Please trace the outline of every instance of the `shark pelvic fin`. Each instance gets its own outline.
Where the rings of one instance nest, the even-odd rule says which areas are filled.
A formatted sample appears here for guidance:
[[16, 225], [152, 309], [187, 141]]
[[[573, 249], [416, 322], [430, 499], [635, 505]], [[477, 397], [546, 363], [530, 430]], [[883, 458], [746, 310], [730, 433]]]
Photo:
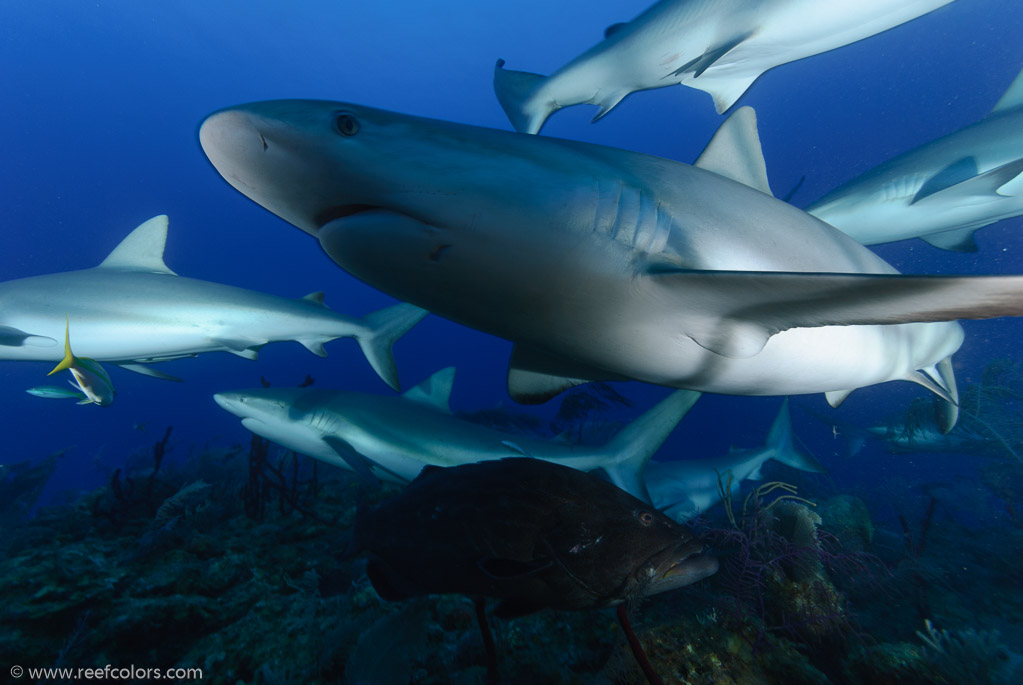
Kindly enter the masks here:
[[606, 96], [602, 97], [594, 103], [598, 106], [598, 111], [591, 120], [591, 123], [594, 123], [605, 116], [625, 98], [632, 91], [624, 90], [610, 93]]
[[164, 380], [176, 382], [182, 382], [182, 379], [147, 366], [141, 363], [129, 362], [122, 363], [118, 362], [113, 363], [123, 369], [136, 373]]
[[177, 275], [164, 264], [163, 258], [168, 230], [168, 216], [160, 215], [150, 219], [137, 227], [123, 239], [97, 268]]
[[310, 293], [299, 299], [301, 300], [330, 309], [324, 304], [324, 294], [321, 290], [316, 292]]
[[1001, 112], [1018, 107], [1023, 106], [1023, 70], [1021, 70], [1012, 83], [994, 107], [991, 113]]
[[452, 413], [449, 404], [456, 369], [452, 366], [436, 372], [428, 378], [402, 395], [405, 399], [423, 404], [446, 413]]
[[773, 195], [769, 184], [765, 162], [759, 138], [755, 111], [750, 107], [741, 107], [729, 116], [719, 128], [693, 165], [731, 179], [761, 191], [768, 195]]
[[619, 22], [606, 27], [604, 34], [605, 40], [615, 34], [628, 25], [629, 22]]
[[974, 239], [974, 233], [980, 226], [971, 226], [971, 227], [952, 230], [920, 236], [922, 240], [935, 247], [946, 250], [966, 253], [978, 251], [978, 247]]
[[558, 107], [553, 101], [538, 102], [534, 96], [545, 81], [547, 77], [538, 74], [504, 69], [505, 60], [499, 59], [495, 65], [493, 83], [496, 97], [516, 131], [524, 133], [537, 134], [546, 120]]
[[265, 344], [258, 341], [245, 339], [212, 338], [212, 342], [222, 347], [224, 351], [229, 352], [245, 359], [254, 360], [258, 358], [258, 348]]
[[837, 408], [846, 400], [853, 390], [849, 389], [850, 390], [841, 390], [825, 392], [825, 397], [829, 405], [834, 408]]

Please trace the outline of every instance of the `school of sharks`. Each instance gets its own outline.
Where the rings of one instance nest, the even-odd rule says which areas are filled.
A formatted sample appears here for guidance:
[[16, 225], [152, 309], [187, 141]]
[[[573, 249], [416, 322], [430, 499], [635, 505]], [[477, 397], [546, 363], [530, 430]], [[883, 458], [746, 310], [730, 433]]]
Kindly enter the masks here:
[[[381, 294], [375, 310], [316, 292], [289, 297], [189, 275], [188, 258], [164, 258], [179, 229], [163, 206], [116, 230], [123, 236], [98, 263], [0, 282], [0, 364], [33, 365], [39, 382], [24, 388], [39, 411], [80, 403], [83, 413], [118, 404], [118, 383], [139, 373], [157, 395], [167, 385], [189, 390], [188, 358], [242, 357], [259, 370], [261, 352], [272, 343], [297, 342], [325, 365], [366, 366], [388, 387], [374, 393], [332, 382], [303, 387], [219, 388], [213, 397], [193, 397], [232, 414], [255, 436], [353, 475], [361, 494], [350, 553], [368, 558], [367, 577], [386, 601], [448, 592], [473, 597], [487, 652], [487, 679], [498, 681], [498, 652], [488, 634], [485, 598], [501, 600], [495, 616], [521, 616], [546, 608], [581, 610], [613, 606], [632, 641], [626, 610], [635, 600], [705, 581], [720, 568], [713, 550], [690, 522], [742, 494], [770, 462], [796, 473], [825, 474], [829, 460], [810, 453], [793, 434], [789, 397], [823, 394], [834, 409], [860, 388], [907, 380], [935, 398], [931, 442], [953, 450], [964, 434], [993, 450], [956, 377], [956, 354], [970, 339], [960, 321], [1023, 316], [1023, 267], [966, 275], [898, 270], [873, 247], [910, 239], [915, 249], [987, 255], [974, 238], [979, 229], [1023, 214], [1023, 70], [1005, 84], [981, 120], [892, 156], [800, 208], [771, 190], [771, 150], [760, 143], [772, 120], [756, 113], [759, 100], [773, 97], [761, 75], [908, 27], [929, 14], [961, 10], [970, 0], [761, 0], [660, 0], [633, 17], [606, 16], [607, 31], [540, 74], [514, 69], [524, 54], [494, 54], [488, 89], [509, 123], [499, 128], [380, 108], [377, 103], [295, 98], [223, 103], [194, 125], [207, 164], [193, 170], [216, 181], [225, 210], [277, 216], [278, 234], [252, 238], [252, 250], [295, 235], [297, 262], [334, 262], [338, 279], [354, 278]], [[597, 384], [647, 384], [668, 389], [610, 436], [597, 441], [529, 434], [471, 420], [451, 407], [458, 368], [417, 356], [432, 372], [412, 384], [393, 350], [400, 340], [436, 316], [511, 344], [502, 382], [518, 405], [552, 403]], [[610, 130], [625, 99], [641, 107], [650, 90], [676, 86], [703, 91], [696, 102], [719, 123], [692, 161], [544, 134], [561, 110], [581, 105]], [[683, 420], [704, 394], [779, 397], [763, 446], [657, 458], [674, 430], [700, 431]], [[823, 416], [837, 434], [885, 436], [885, 427], [850, 426]], [[639, 648], [632, 650], [649, 683], [662, 682]], [[346, 337], [356, 342], [362, 358], [335, 342]], [[380, 488], [396, 489], [380, 503]]]

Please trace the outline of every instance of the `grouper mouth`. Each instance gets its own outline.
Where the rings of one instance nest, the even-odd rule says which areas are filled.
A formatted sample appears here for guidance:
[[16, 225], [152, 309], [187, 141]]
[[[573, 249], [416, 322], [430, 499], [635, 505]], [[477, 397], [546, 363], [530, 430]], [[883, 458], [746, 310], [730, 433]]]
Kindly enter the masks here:
[[708, 552], [708, 547], [701, 542], [695, 541], [685, 541], [663, 551], [655, 557], [647, 567], [650, 573], [642, 594], [649, 596], [695, 583], [716, 573], [719, 567], [718, 559]]

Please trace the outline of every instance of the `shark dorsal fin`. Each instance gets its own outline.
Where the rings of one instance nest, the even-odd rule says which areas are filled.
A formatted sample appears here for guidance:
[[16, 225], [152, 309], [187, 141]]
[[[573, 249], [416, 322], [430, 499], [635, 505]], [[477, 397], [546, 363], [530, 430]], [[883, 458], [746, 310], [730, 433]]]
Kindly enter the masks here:
[[766, 168], [758, 133], [755, 111], [747, 106], [738, 109], [725, 120], [693, 165], [739, 182], [773, 196], [769, 185]]
[[1023, 106], [1023, 70], [1021, 70], [1007, 90], [996, 104], [992, 111], [992, 114], [1018, 107]]
[[167, 236], [168, 218], [165, 214], [150, 219], [137, 227], [125, 237], [97, 268], [177, 275], [164, 264], [163, 256]]
[[403, 397], [408, 400], [420, 403], [445, 412], [451, 413], [449, 403], [455, 372], [455, 367], [448, 367], [435, 373], [424, 381], [404, 393]]

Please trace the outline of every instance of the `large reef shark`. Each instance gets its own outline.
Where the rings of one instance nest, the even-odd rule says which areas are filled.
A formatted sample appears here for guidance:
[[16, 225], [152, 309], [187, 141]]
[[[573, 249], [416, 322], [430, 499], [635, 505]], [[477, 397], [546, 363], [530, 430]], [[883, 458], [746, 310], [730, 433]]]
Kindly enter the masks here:
[[793, 439], [787, 398], [771, 427], [765, 444], [758, 448], [734, 449], [722, 457], [706, 459], [682, 459], [664, 462], [655, 460], [648, 463], [644, 476], [654, 506], [677, 521], [685, 521], [699, 514], [719, 502], [725, 489], [732, 495], [737, 494], [744, 480], [762, 480], [761, 469], [766, 462], [774, 460], [796, 469], [821, 474], [827, 470], [812, 457], [796, 449]]
[[808, 212], [838, 228], [858, 241], [868, 245], [919, 237], [936, 247], [959, 251], [976, 251], [973, 232], [994, 222], [1023, 214], [1023, 74], [1022, 70], [988, 116], [978, 122], [891, 159], [832, 191], [807, 208]]
[[359, 472], [366, 468], [380, 479], [403, 483], [412, 482], [427, 465], [446, 467], [516, 456], [532, 457], [586, 471], [602, 469], [614, 484], [637, 497], [649, 501], [642, 475], [644, 466], [699, 397], [699, 393], [677, 390], [624, 428], [603, 446], [578, 446], [560, 439], [545, 439], [501, 431], [461, 419], [450, 412], [449, 400], [455, 369], [447, 367], [401, 396], [386, 396], [357, 392], [304, 388], [268, 388], [215, 394], [214, 398], [222, 408], [242, 418], [243, 425], [256, 434], [302, 454]]
[[391, 349], [394, 342], [428, 313], [410, 304], [399, 304], [354, 320], [326, 308], [321, 292], [294, 300], [245, 289], [179, 276], [166, 266], [163, 257], [168, 225], [167, 216], [159, 215], [138, 226], [95, 268], [30, 277], [0, 283], [0, 359], [61, 361], [65, 354], [57, 340], [65, 334], [66, 317], [75, 325], [75, 352], [98, 362], [110, 362], [145, 375], [178, 380], [145, 364], [222, 350], [254, 360], [260, 347], [270, 342], [295, 340], [318, 356], [326, 356], [322, 344], [340, 337], [354, 337], [375, 371], [393, 388], [399, 389], [398, 375]]
[[678, 84], [706, 91], [712, 96], [718, 113], [728, 110], [761, 74], [776, 66], [835, 49], [892, 28], [947, 4], [953, 0], [866, 0], [856, 1], [778, 0], [661, 0], [627, 23], [615, 24], [606, 31], [605, 39], [548, 77], [503, 69], [504, 61], [499, 60], [494, 75], [495, 92], [516, 131], [536, 134], [554, 111], [575, 104], [593, 104], [599, 108], [595, 121], [606, 114], [632, 92]]
[[721, 127], [694, 166], [624, 150], [427, 119], [339, 102], [287, 100], [251, 104], [215, 112], [200, 126], [200, 141], [213, 166], [239, 191], [311, 235], [342, 268], [374, 287], [458, 322], [515, 342], [508, 378], [509, 393], [518, 401], [542, 401], [586, 381], [627, 379], [725, 394], [784, 395], [825, 392], [834, 405], [856, 388], [895, 379], [915, 380], [954, 403], [956, 396], [950, 358], [964, 340], [961, 326], [952, 319], [1023, 315], [1023, 277], [904, 276], [864, 246], [825, 223], [771, 196], [752, 108], [739, 108]]

